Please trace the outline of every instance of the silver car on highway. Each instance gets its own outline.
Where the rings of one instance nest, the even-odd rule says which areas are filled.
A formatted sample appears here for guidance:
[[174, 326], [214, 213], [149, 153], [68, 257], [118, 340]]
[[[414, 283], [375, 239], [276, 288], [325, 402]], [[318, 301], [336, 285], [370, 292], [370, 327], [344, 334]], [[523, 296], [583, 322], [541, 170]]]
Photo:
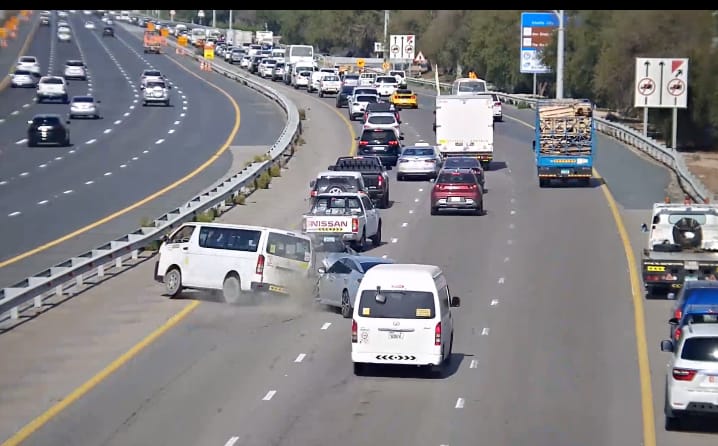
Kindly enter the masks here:
[[418, 145], [405, 147], [399, 157], [397, 164], [397, 180], [401, 181], [407, 177], [424, 177], [432, 179], [436, 178], [441, 168], [442, 158], [436, 147], [428, 145]]
[[100, 113], [98, 105], [100, 101], [91, 96], [75, 96], [71, 99], [69, 117], [71, 119], [80, 117], [98, 119], [100, 118]]
[[373, 267], [380, 264], [396, 263], [392, 260], [387, 258], [355, 255], [349, 255], [345, 253], [330, 253], [322, 261], [323, 265], [318, 268], [319, 277], [317, 291], [317, 301], [322, 304], [341, 309], [341, 313], [344, 318], [351, 317], [357, 290], [365, 273]]

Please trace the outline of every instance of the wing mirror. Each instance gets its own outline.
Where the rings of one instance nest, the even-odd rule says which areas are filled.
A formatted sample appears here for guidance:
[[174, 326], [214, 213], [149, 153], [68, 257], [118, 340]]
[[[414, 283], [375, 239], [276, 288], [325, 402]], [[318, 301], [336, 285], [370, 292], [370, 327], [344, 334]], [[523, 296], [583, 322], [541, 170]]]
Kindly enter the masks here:
[[400, 135], [399, 138], [399, 140], [404, 140], [405, 139], [403, 135]]
[[310, 180], [309, 185], [310, 188], [313, 188], [315, 186], [316, 182], [316, 180], [312, 179], [314, 180]]
[[679, 323], [679, 322], [678, 318], [673, 318], [669, 319], [668, 323], [673, 326], [677, 326]]
[[102, 101], [100, 100], [95, 100], [95, 102], [99, 104], [100, 103], [102, 103]]
[[642, 223], [641, 228], [641, 232], [646, 233], [648, 232], [648, 228], [646, 224], [647, 223]]
[[71, 124], [71, 122], [72, 121], [68, 120], [67, 119], [66, 124]]
[[326, 274], [326, 268], [322, 266], [322, 267], [317, 268], [317, 272], [319, 275], [323, 275]]
[[674, 345], [672, 341], [670, 340], [662, 340], [660, 345], [661, 347], [661, 351], [666, 352], [674, 352]]
[[459, 297], [457, 296], [455, 296], [451, 298], [450, 305], [452, 307], [460, 307], [460, 303], [461, 301]]
[[354, 138], [356, 139], [354, 140], [359, 141], [360, 139], [360, 137], [358, 136]]
[[169, 238], [169, 235], [167, 234], [163, 234], [160, 238], [160, 242], [164, 243], [168, 242]]

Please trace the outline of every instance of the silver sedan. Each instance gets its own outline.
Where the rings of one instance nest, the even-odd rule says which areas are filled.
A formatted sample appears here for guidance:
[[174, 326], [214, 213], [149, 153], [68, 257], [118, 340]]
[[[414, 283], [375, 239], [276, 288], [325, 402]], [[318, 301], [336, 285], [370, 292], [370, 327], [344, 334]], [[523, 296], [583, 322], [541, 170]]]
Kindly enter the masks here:
[[70, 119], [81, 117], [99, 119], [100, 117], [100, 112], [97, 104], [101, 102], [90, 96], [75, 96], [71, 99], [70, 106], [70, 110], [69, 115]]
[[441, 156], [436, 148], [428, 145], [418, 145], [405, 147], [398, 159], [397, 164], [397, 180], [401, 181], [410, 176], [419, 177], [424, 177], [432, 179], [436, 178], [441, 168], [442, 159]]
[[322, 262], [323, 266], [319, 267], [317, 271], [319, 273], [317, 302], [341, 309], [341, 313], [344, 318], [351, 317], [358, 287], [365, 273], [373, 267], [379, 264], [394, 263], [393, 260], [379, 257], [348, 255], [344, 253], [333, 253], [327, 255]]

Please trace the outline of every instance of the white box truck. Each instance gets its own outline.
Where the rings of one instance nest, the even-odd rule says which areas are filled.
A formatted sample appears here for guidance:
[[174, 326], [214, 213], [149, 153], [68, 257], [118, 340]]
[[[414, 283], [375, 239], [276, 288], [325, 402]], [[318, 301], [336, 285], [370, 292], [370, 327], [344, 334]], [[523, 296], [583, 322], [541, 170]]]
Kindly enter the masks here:
[[493, 159], [494, 151], [494, 129], [493, 102], [490, 95], [463, 96], [447, 95], [436, 96], [435, 126], [437, 146], [444, 157], [451, 156], [469, 156], [477, 158], [486, 169]]

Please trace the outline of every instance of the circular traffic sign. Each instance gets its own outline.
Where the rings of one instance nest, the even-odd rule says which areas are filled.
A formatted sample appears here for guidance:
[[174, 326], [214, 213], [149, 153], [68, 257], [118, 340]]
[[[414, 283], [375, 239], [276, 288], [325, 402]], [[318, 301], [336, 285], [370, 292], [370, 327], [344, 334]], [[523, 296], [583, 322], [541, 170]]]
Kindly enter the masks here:
[[398, 45], [394, 45], [390, 48], [390, 52], [393, 54], [398, 54], [400, 50], [400, 49]]
[[197, 14], [198, 17], [203, 18], [204, 18], [205, 15], [204, 10], [199, 10]]
[[174, 10], [170, 10], [170, 15], [173, 15], [173, 17], [176, 13], [176, 11]]
[[638, 86], [638, 90], [641, 95], [645, 96], [649, 96], [655, 92], [656, 86], [655, 81], [649, 78], [644, 78], [639, 81]]
[[391, 66], [388, 62], [384, 62], [382, 65], [382, 67], [384, 71], [389, 70], [389, 69]]
[[674, 96], [679, 96], [683, 94], [685, 90], [685, 83], [680, 79], [672, 79], [667, 85], [667, 89], [669, 93]]
[[365, 60], [363, 58], [359, 58], [356, 63], [359, 68], [363, 68], [365, 64]]
[[408, 46], [404, 48], [405, 54], [410, 55], [413, 53], [413, 48], [412, 46]]

